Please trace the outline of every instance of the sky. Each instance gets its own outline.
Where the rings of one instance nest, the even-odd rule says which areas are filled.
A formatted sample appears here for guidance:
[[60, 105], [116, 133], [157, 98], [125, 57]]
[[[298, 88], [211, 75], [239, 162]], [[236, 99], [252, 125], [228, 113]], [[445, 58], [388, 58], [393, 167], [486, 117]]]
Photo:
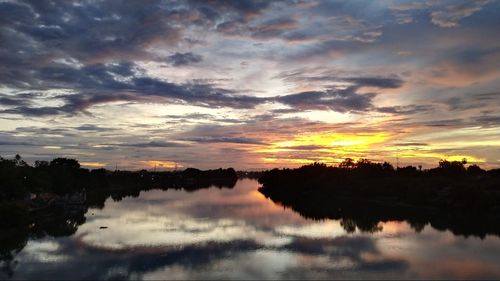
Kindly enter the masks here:
[[466, 160], [486, 168], [500, 168], [500, 1], [298, 1], [45, 1], [0, 1], [0, 156], [10, 158], [18, 153], [29, 162], [60, 157], [76, 158], [86, 168], [133, 169], [217, 168], [222, 167], [255, 170], [277, 167], [294, 167], [313, 162], [336, 164], [348, 157], [390, 162], [399, 166], [409, 165], [436, 166], [439, 160]]

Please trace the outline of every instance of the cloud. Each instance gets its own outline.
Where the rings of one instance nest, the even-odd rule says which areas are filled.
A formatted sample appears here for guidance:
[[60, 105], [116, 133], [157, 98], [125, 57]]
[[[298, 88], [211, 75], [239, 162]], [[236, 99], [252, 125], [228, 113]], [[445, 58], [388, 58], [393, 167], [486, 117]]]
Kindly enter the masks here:
[[[499, 3], [482, 1], [412, 1], [384, 3], [349, 1], [316, 1], [307, 3], [299, 1], [149, 1], [145, 4], [119, 0], [115, 1], [82, 1], [78, 3], [51, 1], [0, 1], [0, 117], [6, 129], [19, 126], [46, 127], [64, 127], [65, 131], [38, 130], [41, 137], [62, 139], [57, 144], [65, 149], [76, 144], [127, 143], [132, 145], [113, 148], [121, 151], [132, 150], [130, 157], [144, 159], [159, 149], [145, 149], [147, 156], [130, 147], [167, 147], [173, 142], [185, 143], [194, 153], [172, 158], [193, 163], [228, 160], [214, 154], [224, 143], [235, 148], [240, 141], [242, 150], [249, 149], [244, 143], [284, 141], [300, 131], [338, 130], [357, 129], [367, 123], [376, 123], [375, 128], [403, 131], [422, 130], [430, 133], [445, 126], [457, 128], [465, 126], [490, 127], [497, 126], [498, 95], [493, 94], [498, 88], [500, 48], [498, 43]], [[199, 134], [182, 134], [197, 125], [225, 125]], [[18, 130], [29, 137], [15, 141], [37, 142], [36, 133]], [[204, 107], [198, 114], [176, 114], [171, 105], [177, 110], [189, 107], [189, 112]], [[211, 156], [198, 160], [210, 143], [216, 148]], [[79, 156], [88, 151], [80, 147], [64, 150]], [[144, 118], [138, 125], [136, 117], [142, 115], [156, 119]], [[346, 122], [339, 128], [327, 122]], [[324, 116], [324, 122], [313, 122], [307, 118], [315, 120]], [[26, 147], [31, 156], [36, 148]], [[354, 114], [334, 114], [321, 110]], [[114, 109], [121, 118], [112, 117]], [[295, 120], [287, 116], [302, 116]], [[263, 136], [276, 136], [277, 140]]]
[[186, 138], [182, 140], [200, 143], [230, 143], [247, 144], [264, 145], [265, 143], [260, 140], [251, 138], [239, 137], [229, 137], [209, 136], [205, 136], [201, 137], [196, 137]]
[[444, 10], [435, 11], [431, 13], [431, 22], [437, 26], [447, 28], [454, 27], [458, 26], [460, 20], [464, 18], [468, 17], [475, 13], [479, 11], [490, 1], [485, 0], [483, 1], [470, 1], [464, 2], [457, 4], [453, 4], [449, 6]]
[[360, 111], [364, 111], [370, 109], [372, 106], [372, 100], [375, 94], [359, 94], [355, 92], [353, 88], [346, 88], [348, 89], [340, 90], [332, 89], [324, 91], [311, 91], [288, 95], [277, 98], [279, 102], [300, 110], [331, 110], [339, 112]]
[[500, 116], [498, 115], [493, 116], [485, 115], [486, 116], [481, 116], [476, 118], [475, 121], [483, 126], [491, 126], [496, 127], [500, 126]]
[[283, 146], [282, 148], [294, 150], [304, 150], [308, 151], [315, 150], [319, 150], [327, 148], [331, 148], [331, 146], [313, 145], [301, 145], [297, 146]]
[[404, 146], [402, 147], [409, 146], [426, 146], [430, 145], [428, 143], [416, 142], [402, 142], [400, 143], [396, 143], [393, 145], [398, 146]]
[[443, 119], [439, 120], [435, 120], [423, 122], [423, 123], [425, 126], [434, 127], [459, 127], [464, 125], [464, 120], [462, 119]]
[[129, 143], [111, 144], [107, 144], [105, 145], [114, 146], [134, 147], [143, 148], [153, 148], [160, 147], [158, 148], [173, 147], [184, 147], [189, 146], [186, 144], [177, 142], [161, 141], [151, 141], [149, 142]]
[[202, 56], [188, 52], [186, 53], [176, 53], [168, 57], [167, 60], [170, 63], [174, 66], [184, 66], [193, 64], [201, 62], [203, 60]]
[[233, 14], [233, 17], [243, 20], [248, 20], [262, 13], [270, 7], [281, 1], [273, 2], [264, 0], [260, 0], [222, 1], [212, 1], [214, 0], [206, 1], [194, 0], [189, 2], [193, 8], [198, 8], [202, 13], [202, 14], [210, 16], [214, 19], [217, 15], [224, 14]]
[[489, 93], [478, 93], [480, 94], [467, 93], [466, 95], [454, 96], [441, 101], [444, 104], [452, 111], [462, 111], [462, 112], [470, 110], [479, 109], [483, 111], [488, 110], [493, 110], [499, 106], [500, 106], [500, 92], [491, 92]]
[[98, 126], [91, 124], [84, 124], [82, 125], [74, 128], [77, 130], [82, 131], [89, 131], [102, 132], [116, 130], [112, 128], [107, 128]]
[[21, 99], [14, 97], [0, 95], [0, 105], [9, 106], [24, 106], [28, 104], [26, 100]]
[[[251, 240], [236, 240], [229, 242], [220, 242], [210, 241], [200, 244], [188, 244], [181, 247], [161, 247], [162, 249], [155, 247], [136, 247], [135, 251], [107, 249], [88, 244], [79, 237], [72, 239], [58, 239], [56, 245], [59, 253], [63, 255], [69, 255], [78, 248], [83, 259], [71, 259], [57, 265], [53, 263], [43, 265], [36, 259], [27, 260], [25, 264], [34, 270], [22, 271], [16, 271], [16, 277], [31, 279], [41, 274], [38, 270], [44, 268], [50, 271], [48, 277], [53, 279], [57, 275], [63, 278], [71, 278], [71, 276], [79, 276], [84, 279], [125, 279], [130, 276], [140, 276], [170, 267], [178, 268], [191, 274], [197, 279], [202, 279], [206, 276], [196, 274], [199, 268], [210, 268], [231, 253], [239, 252], [244, 253], [255, 251], [260, 245]], [[121, 268], [117, 272], [116, 268]], [[180, 275], [185, 277], [189, 275]]]
[[[404, 81], [397, 76], [391, 77], [363, 76], [355, 77], [347, 76], [343, 77], [341, 73], [326, 73], [322, 71], [318, 73], [304, 69], [278, 75], [277, 78], [280, 78], [288, 82], [301, 83], [305, 82], [319, 85], [340, 84], [349, 85], [333, 87], [323, 91], [309, 91], [297, 93], [276, 98], [276, 101], [292, 107], [294, 110], [331, 110], [339, 112], [360, 111], [369, 111], [374, 109], [373, 100], [377, 93], [366, 93], [362, 94], [357, 91], [363, 87], [371, 87], [379, 89], [392, 89], [399, 88], [403, 85]], [[275, 113], [289, 113], [290, 109], [276, 109]], [[394, 108], [384, 108], [388, 111], [391, 110], [393, 114], [399, 112]]]
[[332, 110], [341, 112], [369, 110], [372, 106], [372, 100], [375, 94], [357, 94], [357, 89], [362, 87], [389, 88], [398, 88], [404, 83], [399, 77], [323, 77], [319, 76], [305, 77], [300, 75], [288, 76], [287, 80], [312, 80], [340, 81], [353, 85], [345, 89], [333, 89], [298, 93], [272, 98], [266, 98], [244, 95], [231, 90], [217, 88], [210, 84], [190, 83], [179, 84], [145, 76], [144, 71], [132, 62], [120, 62], [118, 63], [94, 64], [77, 67], [60, 64], [31, 71], [29, 80], [38, 81], [35, 85], [29, 85], [26, 89], [71, 89], [77, 93], [60, 95], [56, 97], [64, 103], [60, 106], [44, 106], [38, 107], [26, 105], [27, 101], [19, 103], [23, 105], [2, 110], [1, 113], [18, 114], [29, 116], [44, 116], [62, 114], [67, 114], [71, 115], [86, 111], [94, 105], [115, 102], [181, 103], [188, 103], [194, 105], [209, 107], [226, 107], [242, 109], [249, 109], [261, 104], [273, 101], [293, 107], [299, 110]]
[[165, 115], [160, 116], [160, 117], [170, 119], [193, 119], [210, 120], [214, 118], [214, 116], [210, 114], [196, 113], [189, 113], [187, 114], [175, 115], [171, 114]]
[[266, 101], [266, 99], [240, 94], [230, 90], [217, 88], [209, 84], [188, 83], [178, 84], [144, 76], [134, 64], [127, 62], [115, 64], [94, 64], [78, 68], [66, 66], [54, 66], [31, 72], [31, 80], [42, 81], [35, 85], [28, 85], [29, 90], [36, 86], [40, 89], [71, 89], [78, 92], [74, 94], [67, 94], [56, 96], [65, 103], [60, 106], [47, 106], [43, 107], [25, 106], [18, 106], [0, 111], [4, 113], [19, 114], [30, 116], [39, 116], [61, 114], [75, 114], [86, 110], [94, 105], [120, 101], [160, 103], [180, 103], [184, 102], [199, 106], [216, 107], [251, 108]]
[[324, 68], [320, 67], [314, 68], [309, 68], [301, 68], [281, 73], [275, 77], [283, 80], [287, 82], [302, 83], [302, 82], [315, 83], [342, 83], [349, 84], [358, 88], [363, 87], [373, 87], [381, 89], [392, 89], [401, 87], [405, 81], [397, 75], [378, 76], [372, 75], [357, 74], [353, 71], [346, 71], [338, 69]]
[[[146, 57], [151, 56], [146, 47], [159, 46], [172, 46], [180, 40], [180, 31], [171, 25], [175, 16], [175, 11], [167, 8], [158, 1], [151, 1], [146, 5], [125, 1], [105, 2], [83, 2], [78, 5], [66, 2], [35, 1], [2, 4], [6, 14], [10, 14], [4, 22], [2, 34], [8, 51], [17, 46], [20, 51], [35, 50], [31, 53], [22, 52], [4, 52], [0, 57], [0, 62], [10, 61], [16, 64], [21, 63], [32, 65], [42, 62], [46, 63], [47, 59], [61, 57], [71, 58], [81, 61], [106, 61], [112, 59], [121, 59], [133, 57]], [[4, 57], [8, 53], [17, 56], [11, 59]]]
[[433, 107], [429, 105], [408, 105], [404, 106], [392, 106], [380, 107], [376, 108], [376, 111], [383, 113], [397, 114], [406, 115], [414, 114], [431, 111]]
[[228, 20], [218, 24], [217, 25], [215, 30], [224, 35], [229, 36], [247, 37], [260, 40], [279, 39], [287, 40], [291, 41], [300, 40], [308, 36], [304, 34], [298, 34], [296, 30], [300, 25], [295, 19], [287, 16], [285, 17], [275, 18], [252, 24], [246, 22], [238, 19]]
[[298, 27], [298, 22], [292, 18], [285, 17], [287, 18], [280, 18], [271, 20], [250, 28], [252, 37], [262, 39], [269, 39], [278, 38], [286, 35], [286, 33], [295, 29]]
[[36, 146], [38, 145], [34, 143], [21, 141], [22, 142], [10, 141], [0, 141], [0, 146]]
[[375, 87], [383, 89], [392, 89], [401, 87], [403, 85], [403, 81], [399, 78], [393, 77], [353, 77], [349, 78], [339, 79], [341, 80], [353, 83], [359, 87]]
[[60, 108], [56, 107], [44, 107], [38, 108], [23, 106], [19, 106], [21, 107], [16, 107], [8, 109], [2, 110], [1, 109], [0, 113], [9, 114], [16, 114], [26, 116], [42, 116], [55, 115], [59, 114], [63, 112]]
[[396, 17], [399, 24], [412, 23], [417, 15], [419, 15], [414, 12], [429, 11], [431, 21], [434, 25], [445, 28], [457, 27], [461, 20], [474, 14], [482, 10], [484, 6], [491, 2], [488, 0], [480, 0], [476, 1], [439, 1], [441, 2], [423, 1], [400, 3], [389, 6], [389, 8]]

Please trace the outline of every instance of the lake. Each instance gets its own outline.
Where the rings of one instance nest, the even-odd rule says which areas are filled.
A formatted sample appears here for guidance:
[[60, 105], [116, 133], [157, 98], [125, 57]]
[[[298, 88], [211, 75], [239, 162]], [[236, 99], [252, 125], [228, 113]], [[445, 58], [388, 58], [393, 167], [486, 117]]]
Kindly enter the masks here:
[[371, 231], [362, 231], [345, 220], [315, 220], [309, 219], [264, 197], [258, 190], [259, 184], [256, 180], [244, 179], [238, 181], [234, 188], [211, 188], [189, 191], [169, 189], [142, 191], [138, 197], [125, 197], [118, 201], [108, 198], [102, 208], [89, 208], [85, 214], [85, 220], [74, 225], [76, 231], [69, 235], [49, 235], [31, 236], [8, 262], [2, 261], [1, 278], [26, 279], [303, 279], [402, 279], [467, 279], [500, 278], [500, 239], [496, 234], [483, 237], [456, 235], [449, 231], [438, 231], [428, 224], [417, 229], [404, 221], [381, 222]]

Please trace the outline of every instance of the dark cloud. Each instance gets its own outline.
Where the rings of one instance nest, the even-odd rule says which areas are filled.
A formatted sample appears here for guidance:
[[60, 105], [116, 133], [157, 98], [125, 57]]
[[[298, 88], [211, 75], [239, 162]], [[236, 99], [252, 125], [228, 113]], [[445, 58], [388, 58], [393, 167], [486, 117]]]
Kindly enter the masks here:
[[483, 126], [500, 126], [500, 116], [496, 115], [497, 116], [482, 116], [475, 118], [475, 122], [476, 122]]
[[63, 134], [68, 133], [68, 130], [64, 128], [41, 127], [32, 126], [28, 126], [26, 127], [18, 127], [17, 126], [16, 131], [25, 133], [40, 134]]
[[461, 65], [473, 65], [482, 64], [489, 58], [500, 53], [500, 47], [481, 47], [476, 47], [470, 48], [462, 48], [464, 47], [454, 49], [449, 51], [448, 58], [454, 62]]
[[331, 110], [339, 112], [360, 111], [367, 111], [374, 110], [385, 113], [404, 114], [411, 114], [424, 111], [429, 110], [429, 106], [422, 105], [414, 106], [396, 106], [377, 108], [373, 106], [372, 101], [376, 94], [372, 93], [358, 94], [358, 89], [364, 87], [372, 87], [380, 89], [392, 89], [401, 87], [405, 81], [396, 76], [392, 77], [363, 76], [357, 77], [338, 77], [330, 75], [310, 75], [303, 71], [298, 71], [290, 73], [283, 73], [279, 77], [288, 81], [299, 82], [316, 82], [320, 81], [327, 82], [344, 82], [351, 85], [346, 88], [334, 88], [323, 91], [310, 91], [279, 97], [275, 100], [292, 107], [292, 109], [278, 109], [275, 113], [288, 113], [294, 110]]
[[132, 55], [147, 56], [146, 47], [155, 45], [162, 46], [176, 44], [180, 37], [180, 31], [170, 25], [176, 14], [173, 4], [168, 8], [159, 1], [149, 1], [147, 5], [140, 3], [132, 3], [128, 1], [117, 1], [83, 2], [79, 5], [74, 5], [70, 2], [32, 1], [27, 2], [33, 12], [39, 16], [31, 19], [21, 31], [31, 36], [41, 42], [47, 47], [56, 46], [58, 50], [64, 51], [74, 58], [85, 61], [128, 57]]
[[359, 94], [355, 92], [355, 88], [351, 87], [341, 90], [337, 90], [333, 89], [324, 91], [313, 91], [297, 93], [277, 98], [277, 101], [300, 110], [331, 110], [339, 112], [360, 111], [369, 110], [372, 106], [372, 100], [375, 96], [375, 94]]
[[74, 128], [77, 130], [82, 131], [91, 131], [100, 132], [116, 130], [112, 128], [110, 128], [102, 127], [91, 124], [84, 124], [82, 125]]
[[440, 120], [436, 120], [424, 122], [422, 124], [426, 126], [433, 127], [456, 127], [463, 126], [465, 123], [463, 119], [444, 119]]
[[328, 69], [316, 68], [318, 69], [301, 68], [288, 72], [284, 72], [275, 77], [288, 82], [307, 82], [314, 83], [323, 82], [338, 83], [344, 82], [356, 87], [373, 87], [381, 89], [389, 89], [400, 88], [405, 82], [398, 75], [382, 76], [353, 76], [352, 73], [347, 73], [343, 71], [335, 69]]
[[272, 101], [279, 102], [299, 110], [332, 110], [340, 112], [369, 110], [372, 106], [372, 100], [375, 94], [357, 94], [357, 89], [364, 86], [368, 86], [380, 88], [393, 88], [400, 87], [403, 82], [399, 78], [387, 77], [359, 77], [339, 78], [353, 85], [345, 89], [332, 89], [324, 91], [306, 92], [271, 98], [263, 98], [239, 94], [234, 91], [214, 87], [210, 84], [189, 83], [179, 84], [148, 77], [143, 74], [143, 70], [128, 61], [119, 63], [93, 64], [78, 68], [60, 64], [31, 71], [29, 79], [35, 83], [25, 86], [29, 89], [71, 89], [78, 92], [74, 94], [64, 94], [56, 97], [65, 103], [60, 106], [51, 106], [41, 107], [27, 106], [25, 101], [21, 106], [17, 106], [3, 110], [2, 113], [19, 114], [30, 116], [39, 116], [61, 114], [73, 114], [85, 111], [93, 105], [119, 101], [161, 103], [187, 103], [200, 106], [215, 107], [252, 108], [260, 104]]
[[28, 92], [19, 92], [14, 95], [12, 94], [1, 94], [0, 92], [0, 106], [7, 106], [5, 107], [14, 106], [29, 106], [30, 104], [29, 100], [35, 99], [41, 95], [40, 93]]
[[[371, 271], [398, 271], [402, 272], [409, 267], [408, 262], [404, 259], [385, 257], [381, 254], [373, 239], [365, 237], [356, 237], [342, 236], [334, 239], [323, 239], [296, 238], [290, 243], [282, 247], [287, 250], [300, 253], [318, 256], [325, 255], [333, 259], [340, 258], [344, 259], [347, 258], [355, 264], [355, 269], [360, 272]], [[381, 259], [370, 260], [363, 257], [367, 253], [381, 257]], [[323, 270], [327, 270], [325, 267]]]
[[193, 7], [198, 8], [200, 12], [210, 18], [214, 18], [221, 14], [233, 14], [233, 16], [242, 20], [248, 20], [251, 18], [260, 14], [272, 5], [275, 5], [278, 1], [254, 0], [229, 1], [223, 0], [224, 1], [212, 0], [205, 1], [201, 0], [192, 0], [190, 2]]
[[16, 114], [26, 116], [41, 116], [56, 115], [64, 112], [58, 107], [42, 107], [38, 108], [23, 106], [19, 106], [21, 107], [16, 107], [8, 109], [2, 110], [1, 109], [0, 113], [11, 114]]
[[19, 114], [31, 116], [37, 116], [61, 114], [73, 114], [84, 111], [93, 105], [119, 101], [162, 103], [188, 103], [201, 106], [216, 107], [251, 108], [266, 101], [266, 99], [238, 94], [233, 91], [214, 87], [210, 84], [198, 84], [192, 83], [178, 84], [144, 76], [134, 64], [127, 62], [109, 64], [94, 64], [79, 68], [59, 65], [45, 68], [38, 71], [31, 71], [31, 80], [41, 81], [34, 85], [27, 85], [28, 88], [51, 89], [51, 88], [72, 89], [79, 92], [75, 94], [60, 95], [56, 98], [63, 100], [65, 105], [45, 107], [20, 106], [0, 111], [6, 113]]
[[376, 108], [377, 112], [385, 113], [407, 115], [415, 114], [429, 111], [433, 109], [433, 107], [429, 105], [408, 105], [404, 106], [394, 106], [380, 107]]
[[159, 147], [163, 148], [168, 147], [186, 147], [187, 145], [183, 143], [166, 141], [150, 141], [150, 142], [130, 143], [111, 144], [107, 144], [107, 145], [114, 146], [135, 147], [142, 148], [152, 148]]
[[0, 146], [37, 146], [37, 144], [29, 142], [19, 141], [21, 142], [13, 141], [0, 141]]
[[404, 81], [399, 78], [387, 77], [355, 77], [353, 78], [347, 78], [341, 79], [344, 81], [351, 82], [360, 87], [366, 86], [369, 87], [375, 87], [383, 89], [392, 88], [398, 88], [402, 86]]
[[201, 62], [203, 60], [202, 56], [188, 52], [186, 53], [176, 53], [168, 57], [167, 60], [170, 63], [175, 66], [184, 66]]
[[0, 105], [9, 106], [24, 106], [28, 104], [28, 103], [26, 100], [8, 96], [1, 96], [0, 94]]
[[[85, 279], [95, 280], [99, 279], [126, 279], [131, 276], [140, 276], [170, 266], [195, 270], [205, 267], [210, 267], [214, 263], [220, 262], [231, 253], [238, 252], [246, 253], [257, 250], [259, 245], [250, 240], [239, 240], [223, 243], [210, 241], [206, 243], [187, 245], [180, 247], [138, 247], [132, 251], [119, 249], [115, 250], [102, 248], [87, 244], [76, 237], [75, 239], [58, 240], [58, 251], [69, 255], [78, 249], [83, 259], [73, 259], [60, 263], [41, 264], [35, 259], [27, 262], [32, 270], [16, 271], [16, 278], [32, 279], [40, 275], [39, 270], [44, 270], [48, 279], [55, 279], [59, 278], [70, 279], [75, 276]], [[119, 272], [115, 268], [120, 268]]]
[[[179, 85], [142, 76], [137, 76], [139, 69], [130, 61], [156, 59], [157, 55], [149, 52], [156, 47], [176, 45], [180, 40], [180, 31], [176, 24], [187, 18], [178, 15], [188, 10], [182, 9], [182, 5], [174, 2], [166, 5], [160, 1], [149, 1], [147, 5], [125, 1], [80, 2], [77, 6], [69, 2], [37, 1], [35, 2], [0, 2], [2, 16], [0, 59], [0, 85], [19, 90], [27, 89], [31, 90], [70, 89], [77, 93], [57, 97], [65, 103], [61, 106], [33, 106], [28, 98], [1, 97], [1, 104], [9, 107], [0, 112], [36, 116], [63, 114], [71, 114], [83, 111], [95, 104], [117, 101], [134, 101], [155, 102], [154, 95], [161, 102], [193, 102], [200, 105], [211, 106], [235, 106], [239, 108], [253, 107], [253, 97], [235, 97], [229, 91], [215, 88], [209, 85]], [[201, 57], [191, 53], [178, 53], [168, 58], [175, 66], [200, 61]]]
[[499, 101], [500, 99], [500, 92], [492, 92], [488, 93], [482, 93], [473, 95], [476, 100], [485, 101]]
[[252, 138], [238, 137], [230, 137], [210, 136], [206, 136], [202, 137], [196, 137], [186, 138], [182, 140], [200, 143], [230, 143], [247, 144], [264, 145], [265, 143], [260, 140]]
[[500, 104], [500, 93], [496, 92], [492, 92], [488, 93], [484, 93], [476, 94], [469, 93], [465, 95], [451, 97], [444, 100], [441, 102], [444, 104], [452, 111], [463, 111], [473, 109], [481, 109], [485, 110], [497, 108]]
[[4, 12], [10, 14], [0, 30], [2, 41], [0, 51], [0, 83], [16, 88], [37, 87], [44, 82], [45, 76], [33, 77], [32, 72], [47, 74], [57, 73], [57, 61], [76, 65], [93, 61], [109, 61], [120, 59], [139, 58], [146, 55], [145, 47], [157, 41], [168, 42], [172, 34], [167, 23], [169, 15], [160, 16], [162, 9], [157, 9], [155, 1], [148, 5], [137, 5], [133, 3], [105, 2], [81, 2], [79, 6], [68, 2], [37, 1], [24, 3], [1, 3], [6, 6]]

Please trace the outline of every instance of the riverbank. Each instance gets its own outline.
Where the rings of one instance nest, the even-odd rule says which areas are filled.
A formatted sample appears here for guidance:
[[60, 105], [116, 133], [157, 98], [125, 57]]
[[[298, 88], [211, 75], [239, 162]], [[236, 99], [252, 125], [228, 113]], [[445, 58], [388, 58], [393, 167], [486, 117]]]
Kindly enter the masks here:
[[365, 161], [357, 166], [343, 167], [333, 167], [320, 164], [309, 165], [296, 169], [275, 169], [267, 172], [258, 180], [262, 185], [259, 191], [274, 202], [293, 209], [304, 217], [318, 220], [327, 219], [346, 220], [367, 231], [376, 230], [379, 222], [390, 221], [407, 221], [418, 231], [423, 225], [429, 224], [438, 229], [446, 229], [458, 234], [483, 237], [488, 234], [500, 234], [500, 178], [496, 170], [490, 171], [465, 169], [464, 163], [456, 164], [450, 169], [450, 163], [444, 163], [438, 168], [427, 170], [421, 170], [406, 168], [398, 170], [389, 166]]

